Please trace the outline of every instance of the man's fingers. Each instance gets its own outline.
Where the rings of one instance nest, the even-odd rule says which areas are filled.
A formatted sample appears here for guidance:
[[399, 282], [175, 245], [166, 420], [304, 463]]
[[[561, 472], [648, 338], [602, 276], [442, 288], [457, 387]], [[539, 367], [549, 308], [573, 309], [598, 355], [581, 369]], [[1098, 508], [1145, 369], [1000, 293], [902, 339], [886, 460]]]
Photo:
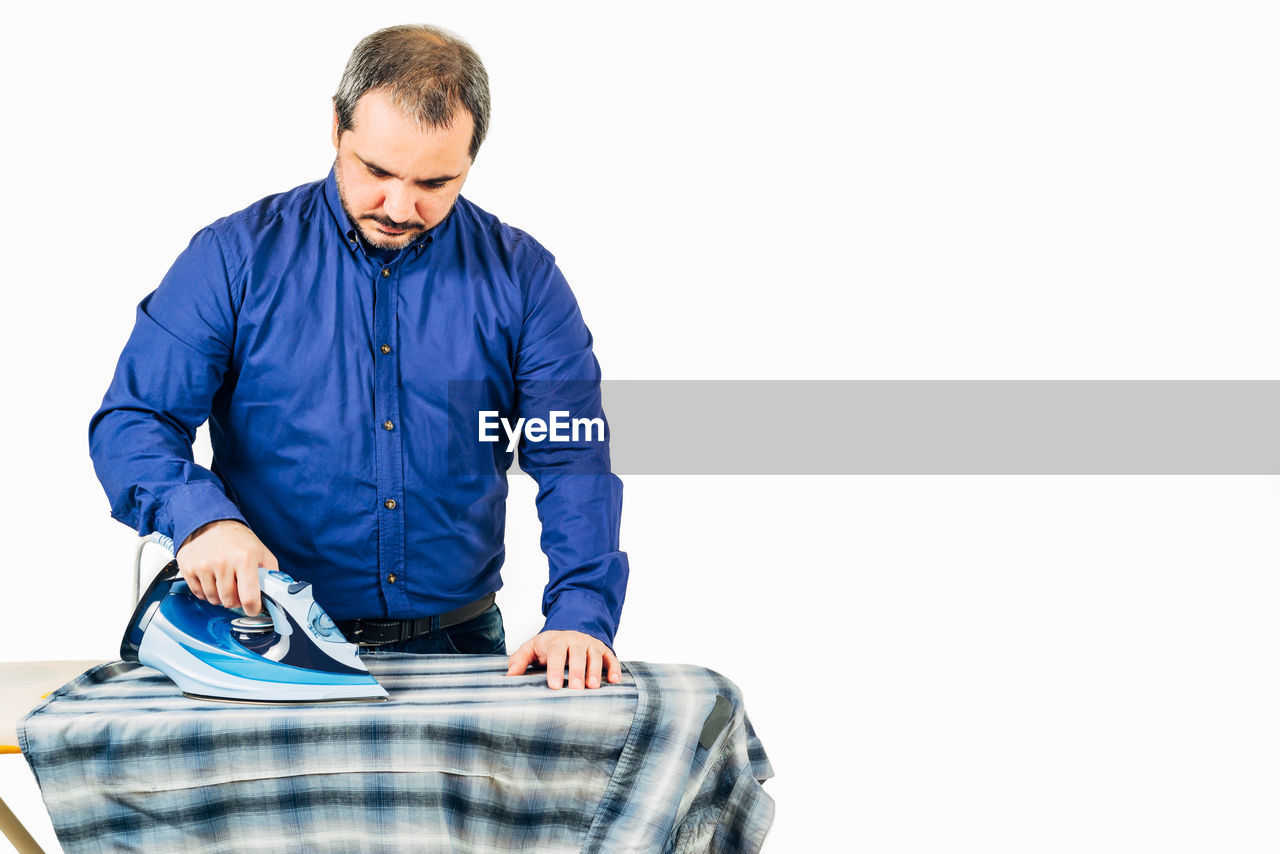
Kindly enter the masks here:
[[199, 577], [193, 571], [183, 570], [181, 572], [183, 578], [187, 583], [190, 590], [198, 599], [203, 600], [207, 599], [204, 593]]
[[588, 648], [587, 667], [587, 688], [599, 688], [601, 684], [601, 672], [603, 659], [602, 652], [593, 646]]
[[585, 673], [587, 661], [587, 644], [573, 643], [569, 649], [569, 688], [574, 689], [580, 689], [584, 688]]
[[207, 567], [195, 573], [197, 580], [201, 587], [205, 601], [215, 605], [221, 604], [218, 579], [218, 570]]
[[219, 601], [215, 603], [229, 608], [238, 606], [239, 602], [237, 587], [237, 579], [242, 570], [238, 567], [230, 567], [222, 569], [216, 573], [216, 588]]
[[546, 663], [548, 688], [557, 689], [562, 688], [566, 659], [567, 645], [563, 643], [553, 643], [548, 647]]
[[[547, 667], [547, 684], [550, 689], [560, 689], [566, 685], [571, 689], [600, 688], [604, 679], [615, 684], [622, 681], [621, 662], [607, 645], [585, 634], [572, 631], [545, 631], [520, 646], [509, 658], [508, 675], [521, 675], [535, 660]], [[607, 666], [607, 678], [604, 671]]]
[[509, 659], [509, 664], [508, 675], [520, 675], [526, 672], [534, 657], [532, 645], [532, 641], [527, 641], [512, 654]]
[[246, 565], [237, 571], [236, 576], [239, 600], [247, 616], [257, 616], [262, 610], [258, 573], [256, 568], [250, 571]]
[[611, 650], [605, 649], [605, 661], [608, 667], [608, 681], [612, 683], [617, 683], [621, 682], [622, 676], [622, 671], [621, 662]]
[[261, 614], [262, 606], [257, 576], [259, 565], [278, 570], [277, 560], [248, 527], [238, 520], [214, 520], [199, 527], [186, 538], [175, 554], [191, 593], [204, 601], [229, 608], [243, 605], [249, 614]]

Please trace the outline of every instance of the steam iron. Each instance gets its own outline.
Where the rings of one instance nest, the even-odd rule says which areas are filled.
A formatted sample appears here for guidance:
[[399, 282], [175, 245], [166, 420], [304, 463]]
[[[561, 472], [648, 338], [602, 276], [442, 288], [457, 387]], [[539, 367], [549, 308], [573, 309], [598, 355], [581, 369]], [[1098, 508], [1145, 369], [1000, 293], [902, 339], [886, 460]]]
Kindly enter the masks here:
[[314, 601], [310, 582], [298, 582], [282, 571], [258, 568], [264, 613], [256, 618], [203, 601], [194, 595], [179, 574], [177, 562], [172, 560], [156, 575], [137, 605], [121, 644], [120, 658], [153, 667], [168, 676], [190, 698], [238, 702], [283, 703], [386, 700], [389, 695], [367, 671], [353, 644], [349, 644], [325, 611]]

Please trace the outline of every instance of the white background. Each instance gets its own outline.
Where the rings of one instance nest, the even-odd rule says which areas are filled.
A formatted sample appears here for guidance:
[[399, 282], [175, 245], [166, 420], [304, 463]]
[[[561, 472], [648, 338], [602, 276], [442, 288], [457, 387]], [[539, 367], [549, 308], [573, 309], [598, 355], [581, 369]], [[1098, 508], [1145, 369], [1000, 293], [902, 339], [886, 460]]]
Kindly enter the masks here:
[[[112, 520], [88, 458], [86, 432], [142, 299], [198, 228], [263, 196], [323, 177], [331, 162], [329, 100], [353, 43], [380, 26], [422, 19], [462, 33], [486, 60], [493, 86], [493, 124], [464, 194], [549, 246], [575, 288], [607, 379], [1277, 379], [1280, 18], [1265, 3], [893, 3], [820, 11], [818, 5], [395, 4], [367, 13], [354, 3], [89, 4], [7, 14], [2, 31], [4, 305], [1, 334], [4, 585], [0, 598], [0, 660], [113, 657], [129, 612], [130, 530]], [[1279, 489], [1276, 478], [1149, 477], [631, 477], [627, 477], [623, 537], [633, 574], [616, 650], [624, 659], [702, 663], [736, 681], [778, 775], [765, 786], [779, 807], [766, 852], [1275, 851], [1280, 844], [1280, 695], [1275, 672]], [[537, 630], [544, 570], [529, 479], [512, 482], [504, 608], [512, 648]], [[40, 807], [21, 760], [4, 756], [3, 796], [37, 827]], [[817, 421], [805, 440], [841, 447], [841, 425]]]

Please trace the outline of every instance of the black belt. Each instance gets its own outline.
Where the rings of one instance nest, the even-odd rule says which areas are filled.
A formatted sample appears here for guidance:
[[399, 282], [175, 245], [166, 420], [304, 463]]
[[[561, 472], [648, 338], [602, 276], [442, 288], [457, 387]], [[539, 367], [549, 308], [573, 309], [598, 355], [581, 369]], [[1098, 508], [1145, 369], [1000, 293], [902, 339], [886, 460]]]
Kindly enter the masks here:
[[385, 619], [359, 619], [334, 621], [348, 641], [360, 646], [376, 646], [401, 642], [459, 624], [480, 615], [495, 602], [496, 593], [489, 593], [485, 597], [444, 614], [407, 620]]

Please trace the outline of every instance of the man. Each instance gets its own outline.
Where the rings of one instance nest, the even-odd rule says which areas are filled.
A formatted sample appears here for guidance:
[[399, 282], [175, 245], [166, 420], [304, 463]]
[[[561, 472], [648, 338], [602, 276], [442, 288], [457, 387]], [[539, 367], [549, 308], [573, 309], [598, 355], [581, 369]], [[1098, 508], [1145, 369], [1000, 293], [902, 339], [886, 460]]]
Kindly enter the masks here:
[[[501, 615], [493, 602], [504, 554], [507, 445], [477, 443], [477, 411], [545, 420], [555, 411], [602, 422], [597, 361], [575, 300], [551, 255], [527, 234], [503, 224], [459, 195], [489, 124], [487, 72], [469, 45], [434, 27], [402, 26], [379, 31], [356, 45], [334, 99], [332, 140], [338, 155], [327, 179], [262, 200], [199, 231], [155, 291], [143, 300], [110, 388], [90, 425], [90, 450], [115, 517], [143, 533], [160, 530], [176, 542], [179, 568], [196, 596], [258, 614], [257, 567], [279, 567], [314, 584], [315, 596], [350, 638], [374, 651], [507, 653]], [[607, 438], [586, 436], [559, 443], [521, 442], [521, 464], [539, 483], [537, 502], [551, 573], [543, 598], [544, 629], [509, 656], [509, 675], [523, 674], [534, 661], [547, 666], [548, 687], [581, 688], [621, 681], [621, 666], [611, 648], [625, 593], [629, 563], [618, 545], [622, 485], [609, 471]], [[214, 454], [212, 472], [194, 464], [190, 443], [207, 417]]]

